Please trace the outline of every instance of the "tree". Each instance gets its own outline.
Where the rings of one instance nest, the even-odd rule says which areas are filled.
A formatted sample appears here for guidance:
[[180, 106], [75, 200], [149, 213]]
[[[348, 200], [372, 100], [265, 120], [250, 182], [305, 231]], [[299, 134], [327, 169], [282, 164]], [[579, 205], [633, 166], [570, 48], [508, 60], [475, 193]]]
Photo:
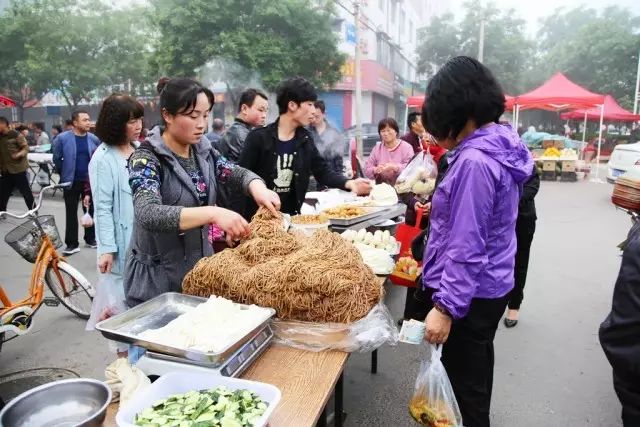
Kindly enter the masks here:
[[41, 96], [47, 89], [43, 82], [35, 81], [27, 70], [25, 62], [29, 53], [27, 44], [29, 27], [24, 24], [29, 19], [29, 15], [25, 15], [15, 3], [8, 8], [8, 12], [0, 15], [0, 91], [14, 101], [18, 110], [18, 120], [22, 121], [24, 117], [24, 110], [26, 103]]
[[15, 0], [2, 17], [2, 22], [9, 24], [9, 29], [0, 29], [0, 43], [10, 54], [0, 61], [7, 62], [17, 70], [8, 92], [15, 93], [16, 89], [25, 90], [31, 96], [39, 97], [48, 91], [56, 89], [61, 92], [68, 105], [75, 106], [81, 102], [103, 95], [114, 87], [128, 83], [135, 88], [145, 79], [145, 45], [146, 41], [144, 21], [139, 19], [139, 9], [116, 10], [103, 0]]
[[454, 20], [454, 15], [449, 12], [441, 16], [432, 18], [430, 24], [419, 30], [417, 51], [418, 57], [418, 71], [426, 74], [428, 78], [432, 77], [443, 64], [449, 59], [461, 53], [460, 31]]
[[[583, 15], [581, 25], [574, 27], [571, 32], [549, 33], [549, 36], [557, 37], [555, 44], [546, 43], [550, 48], [542, 53], [537, 70], [538, 84], [557, 71], [563, 72], [571, 79], [595, 92], [612, 95], [623, 105], [629, 108], [633, 105], [633, 94], [635, 89], [636, 69], [638, 61], [638, 49], [640, 45], [640, 18], [633, 16], [628, 10], [613, 6], [605, 9], [599, 14], [594, 12], [588, 17]], [[567, 16], [575, 11], [568, 11], [564, 14], [551, 16], [544, 21], [546, 26], [554, 22], [570, 22], [571, 18]]]
[[[278, 83], [289, 76], [299, 75], [307, 78], [319, 87], [328, 87], [336, 83], [341, 77], [340, 68], [346, 57], [337, 50], [338, 39], [332, 28], [332, 8], [327, 5], [314, 9], [311, 3], [304, 0], [190, 0], [177, 4], [171, 0], [151, 0], [153, 7], [153, 22], [159, 33], [156, 43], [153, 64], [160, 74], [175, 76], [194, 76], [199, 68], [215, 59], [221, 59], [239, 65], [237, 72], [244, 75], [258, 73], [265, 89], [274, 90]], [[243, 75], [237, 75], [231, 70], [230, 80], [242, 80]]]
[[424, 72], [429, 77], [450, 58], [457, 55], [478, 56], [479, 44], [480, 23], [483, 19], [485, 23], [484, 49], [483, 62], [496, 76], [507, 93], [519, 93], [524, 87], [524, 73], [532, 53], [532, 44], [524, 34], [525, 21], [517, 17], [512, 9], [500, 10], [492, 2], [483, 7], [478, 0], [465, 2], [465, 15], [461, 22], [456, 22], [451, 14], [433, 18], [428, 26], [422, 30], [417, 52], [419, 56], [419, 71]]

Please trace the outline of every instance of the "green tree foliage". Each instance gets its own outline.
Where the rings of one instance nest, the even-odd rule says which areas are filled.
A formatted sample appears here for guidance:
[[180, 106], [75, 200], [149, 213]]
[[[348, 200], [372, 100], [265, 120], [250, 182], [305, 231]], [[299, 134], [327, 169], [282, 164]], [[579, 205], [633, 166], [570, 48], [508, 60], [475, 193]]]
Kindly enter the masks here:
[[241, 75], [228, 77], [232, 80], [241, 80], [257, 72], [263, 84], [269, 90], [273, 90], [282, 79], [296, 75], [306, 77], [319, 87], [328, 88], [341, 78], [340, 68], [346, 58], [337, 49], [337, 36], [332, 27], [333, 17], [331, 6], [313, 7], [312, 3], [305, 0], [191, 0], [180, 2], [169, 0], [150, 0], [153, 7], [153, 22], [159, 33], [155, 47], [155, 54], [152, 64], [159, 73], [171, 76], [194, 76], [199, 69], [213, 59], [220, 59], [240, 66], [230, 68]]
[[492, 2], [481, 8], [479, 1], [473, 0], [465, 3], [465, 17], [458, 23], [451, 14], [433, 18], [427, 27], [422, 28], [417, 52], [419, 56], [419, 70], [429, 77], [450, 58], [457, 55], [478, 56], [479, 46], [480, 23], [484, 18], [485, 26], [484, 57], [483, 63], [490, 68], [502, 84], [505, 91], [510, 94], [521, 92], [524, 88], [524, 74], [533, 51], [532, 44], [525, 36], [525, 21], [515, 16], [514, 10], [500, 10]]
[[[59, 90], [69, 105], [74, 106], [84, 100], [114, 89], [139, 87], [146, 75], [147, 32], [143, 27], [139, 9], [116, 10], [103, 0], [20, 0], [14, 1], [1, 18], [4, 24], [0, 30], [0, 44], [9, 52], [8, 56], [0, 55], [1, 73], [11, 73], [11, 66], [18, 72], [12, 74], [13, 79], [0, 79], [3, 85], [9, 82], [6, 92], [13, 96], [21, 88], [30, 88], [26, 98], [37, 98], [49, 90]], [[5, 63], [10, 67], [6, 70]]]
[[599, 14], [592, 10], [585, 12], [578, 10], [561, 10], [543, 20], [540, 32], [541, 53], [538, 64], [533, 71], [533, 83], [540, 83], [557, 71], [561, 71], [574, 81], [598, 93], [610, 94], [629, 109], [633, 104], [633, 98], [640, 45], [640, 18], [630, 14], [628, 10], [614, 6], [605, 9]]

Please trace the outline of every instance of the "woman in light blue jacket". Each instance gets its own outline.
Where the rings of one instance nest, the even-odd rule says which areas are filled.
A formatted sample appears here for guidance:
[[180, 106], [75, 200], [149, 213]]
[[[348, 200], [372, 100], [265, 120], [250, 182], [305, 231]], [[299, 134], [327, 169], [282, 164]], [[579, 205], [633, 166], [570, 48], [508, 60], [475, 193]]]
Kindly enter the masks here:
[[[119, 287], [116, 292], [109, 292], [110, 295], [124, 295], [122, 274], [124, 270], [125, 258], [133, 227], [134, 213], [131, 188], [129, 184], [129, 172], [127, 168], [128, 159], [134, 151], [142, 128], [143, 106], [131, 96], [119, 94], [111, 94], [103, 103], [96, 125], [96, 134], [102, 142], [93, 155], [89, 165], [89, 177], [95, 212], [94, 217], [97, 243], [98, 271], [104, 275], [110, 275], [110, 280], [101, 280], [100, 282]], [[111, 307], [99, 307], [104, 310], [97, 319], [105, 318], [113, 314], [109, 312]]]

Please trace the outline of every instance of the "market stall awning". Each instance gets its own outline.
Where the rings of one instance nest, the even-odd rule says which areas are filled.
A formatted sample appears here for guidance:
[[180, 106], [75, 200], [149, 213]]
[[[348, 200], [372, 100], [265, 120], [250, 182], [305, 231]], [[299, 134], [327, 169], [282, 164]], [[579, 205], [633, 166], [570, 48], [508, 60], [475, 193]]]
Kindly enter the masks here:
[[[611, 95], [606, 95], [604, 102], [604, 112], [603, 116], [605, 120], [626, 121], [636, 121], [640, 120], [640, 114], [635, 114], [621, 107]], [[568, 112], [561, 114], [561, 118], [564, 120], [574, 119], [583, 120], [586, 114], [587, 120], [596, 121], [600, 120], [600, 107], [594, 107], [589, 109], [581, 109]]]
[[529, 109], [542, 109], [552, 111], [560, 111], [570, 109], [589, 108], [604, 104], [604, 95], [594, 93], [574, 83], [561, 73], [557, 73], [539, 87], [529, 92], [517, 97], [515, 102], [518, 106], [520, 110]]
[[12, 107], [16, 106], [16, 103], [11, 99], [7, 97], [0, 95], [0, 107]]
[[[412, 96], [407, 98], [406, 104], [408, 108], [421, 108], [424, 102], [425, 96], [421, 95], [416, 96]], [[513, 107], [516, 98], [509, 95], [505, 95], [505, 106], [507, 110], [511, 110]]]

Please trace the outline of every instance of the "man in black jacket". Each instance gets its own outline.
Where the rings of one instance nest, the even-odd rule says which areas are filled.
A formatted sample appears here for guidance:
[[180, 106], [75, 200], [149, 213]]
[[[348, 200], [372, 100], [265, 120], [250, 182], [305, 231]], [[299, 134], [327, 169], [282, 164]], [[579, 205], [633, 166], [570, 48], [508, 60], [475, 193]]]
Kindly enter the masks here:
[[246, 138], [250, 131], [254, 128], [265, 126], [268, 107], [268, 98], [262, 91], [250, 88], [241, 93], [238, 108], [238, 113], [233, 123], [220, 139], [219, 150], [227, 159], [234, 163], [238, 162], [244, 146]]
[[[273, 190], [280, 195], [282, 213], [298, 214], [304, 201], [311, 175], [331, 188], [338, 188], [364, 195], [368, 194], [371, 189], [370, 181], [363, 179], [350, 180], [333, 171], [318, 151], [309, 132], [305, 128], [314, 118], [317, 94], [313, 86], [305, 79], [298, 77], [284, 81], [277, 89], [277, 103], [279, 110], [279, 118], [273, 123], [263, 128], [253, 130], [246, 138], [245, 145], [238, 164], [258, 174], [265, 182], [268, 188]], [[255, 213], [258, 208], [253, 201], [246, 199], [245, 218], [249, 220]]]
[[624, 247], [620, 271], [614, 288], [611, 312], [600, 326], [599, 337], [602, 348], [613, 369], [613, 382], [614, 388], [622, 405], [622, 419], [624, 427], [635, 427], [640, 426], [640, 222], [636, 222], [630, 231]]
[[534, 165], [533, 173], [530, 179], [524, 184], [523, 191], [519, 204], [518, 211], [518, 215], [515, 228], [517, 241], [517, 248], [514, 269], [514, 287], [509, 295], [508, 310], [504, 323], [507, 328], [512, 328], [516, 326], [518, 322], [519, 311], [523, 298], [523, 292], [527, 276], [531, 246], [536, 227], [537, 214], [534, 199], [538, 192], [540, 187], [540, 178], [536, 166]]

